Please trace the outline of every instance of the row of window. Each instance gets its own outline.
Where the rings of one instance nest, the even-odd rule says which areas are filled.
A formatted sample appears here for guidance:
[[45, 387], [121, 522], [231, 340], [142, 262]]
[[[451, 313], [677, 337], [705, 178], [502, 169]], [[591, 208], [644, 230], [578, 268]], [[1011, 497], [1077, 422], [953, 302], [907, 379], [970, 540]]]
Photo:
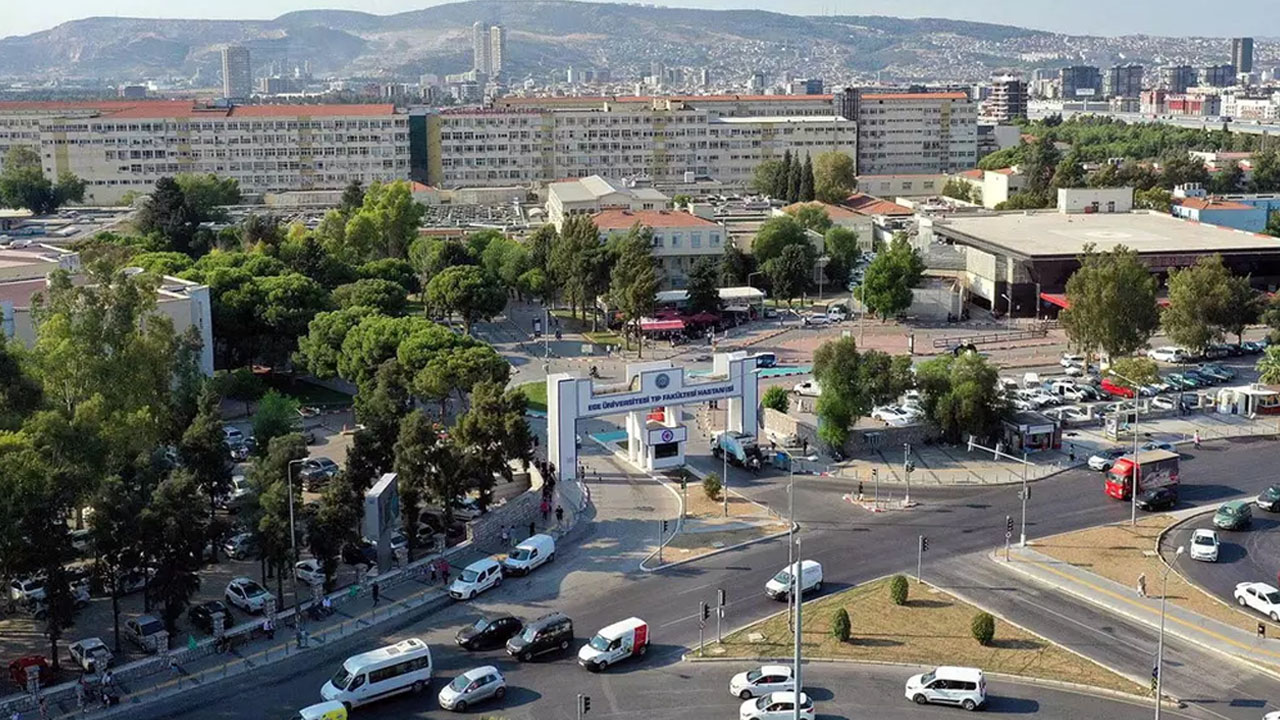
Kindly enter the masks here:
[[63, 145], [199, 145], [253, 145], [257, 146], [276, 145], [294, 146], [325, 143], [330, 144], [353, 144], [357, 143], [387, 146], [404, 146], [408, 139], [406, 133], [389, 133], [380, 135], [355, 134], [318, 136], [279, 135], [257, 136], [239, 135], [230, 137], [200, 138], [158, 134], [152, 135], [58, 138], [49, 138], [43, 141], [48, 144]]

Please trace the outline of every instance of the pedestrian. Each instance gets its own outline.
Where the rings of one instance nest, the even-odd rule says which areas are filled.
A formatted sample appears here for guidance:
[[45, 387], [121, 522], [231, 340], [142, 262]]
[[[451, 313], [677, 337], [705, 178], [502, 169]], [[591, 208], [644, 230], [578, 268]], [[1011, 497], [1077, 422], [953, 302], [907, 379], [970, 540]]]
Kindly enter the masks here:
[[430, 564], [430, 580], [433, 584], [436, 582], [438, 574], [438, 563], [434, 562]]
[[562, 506], [557, 505], [555, 510], [556, 522], [558, 527], [562, 524], [563, 520], [564, 511]]
[[75, 689], [76, 707], [83, 714], [86, 710], [86, 692], [85, 681], [83, 673], [76, 685]]
[[1070, 462], [1074, 463], [1076, 458], [1075, 448], [1074, 443], [1070, 443], [1069, 448], [1069, 458]]
[[1139, 597], [1147, 598], [1146, 585], [1146, 578], [1145, 573], [1138, 575], [1137, 584], [1137, 593]]
[[330, 616], [333, 612], [332, 601], [330, 596], [326, 595], [322, 597], [322, 607], [324, 611], [325, 616]]
[[175, 656], [170, 655], [168, 659], [169, 669], [171, 673], [175, 676], [180, 675], [180, 669], [179, 665]]
[[1193, 438], [1193, 442], [1195, 449], [1199, 449], [1201, 444], [1201, 438], [1199, 429], [1196, 429]]
[[113, 688], [114, 684], [114, 678], [113, 673], [109, 670], [105, 670], [100, 681], [101, 688]]
[[447, 561], [443, 560], [441, 561], [442, 567], [442, 576], [444, 584], [448, 585], [450, 580], [451, 568]]
[[528, 536], [531, 537], [536, 533], [536, 526], [535, 522], [531, 521], [528, 526]]
[[508, 525], [503, 524], [501, 530], [501, 539], [502, 547], [505, 548], [508, 546], [511, 538], [511, 533], [508, 529]]
[[864, 498], [864, 489], [863, 482], [859, 481], [857, 488], [857, 501], [862, 502]]
[[269, 617], [263, 619], [261, 630], [264, 636], [270, 639], [274, 639], [274, 627]]
[[380, 588], [378, 582], [375, 581], [372, 583], [371, 590], [372, 603], [375, 608], [379, 604], [380, 600]]
[[549, 501], [544, 498], [541, 503], [540, 506], [541, 515], [544, 522], [547, 520], [550, 510], [550, 505]]

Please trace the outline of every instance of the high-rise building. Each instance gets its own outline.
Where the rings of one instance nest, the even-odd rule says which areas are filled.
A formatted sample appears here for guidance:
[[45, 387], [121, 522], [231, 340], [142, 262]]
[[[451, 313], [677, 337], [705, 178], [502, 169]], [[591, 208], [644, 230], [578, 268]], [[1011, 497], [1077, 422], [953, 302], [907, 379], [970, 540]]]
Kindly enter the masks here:
[[1232, 64], [1222, 64], [1218, 65], [1205, 66], [1201, 70], [1200, 81], [1201, 85], [1212, 87], [1230, 87], [1236, 84], [1236, 66]]
[[496, 78], [502, 74], [506, 54], [505, 41], [505, 30], [500, 24], [489, 27], [488, 35], [490, 68], [489, 73], [490, 77]]
[[1249, 73], [1253, 71], [1253, 59], [1254, 43], [1253, 38], [1247, 37], [1235, 38], [1232, 41], [1232, 62], [1238, 73]]
[[1028, 89], [1026, 84], [1020, 76], [1012, 75], [1002, 75], [994, 78], [990, 87], [990, 93], [984, 106], [984, 116], [998, 123], [1009, 123], [1015, 118], [1021, 117], [1025, 118], [1028, 114]]
[[223, 97], [233, 100], [248, 100], [252, 94], [252, 72], [250, 54], [248, 47], [231, 45], [224, 47], [221, 54], [222, 65]]
[[472, 25], [473, 69], [487, 74], [491, 73], [490, 36], [489, 29], [484, 23], [477, 21]]
[[1106, 96], [1112, 98], [1138, 98], [1143, 88], [1144, 74], [1144, 67], [1136, 64], [1125, 64], [1110, 67], [1106, 79]]
[[977, 162], [977, 108], [966, 92], [883, 92], [864, 92], [854, 88], [832, 99], [842, 105], [839, 113], [856, 112], [857, 128], [856, 170], [859, 175], [892, 175], [946, 173], [972, 168]]
[[1178, 65], [1176, 66], [1168, 66], [1161, 68], [1161, 86], [1170, 94], [1184, 94], [1189, 87], [1195, 86], [1197, 80], [1196, 69], [1188, 65]]
[[821, 78], [803, 78], [791, 80], [788, 84], [788, 93], [792, 95], [820, 95], [823, 91], [823, 82]]
[[1094, 66], [1072, 66], [1063, 68], [1060, 72], [1061, 95], [1064, 100], [1099, 98], [1103, 92], [1102, 76], [1098, 68]]
[[704, 67], [699, 70], [699, 85], [703, 88], [710, 86], [710, 73], [708, 68]]

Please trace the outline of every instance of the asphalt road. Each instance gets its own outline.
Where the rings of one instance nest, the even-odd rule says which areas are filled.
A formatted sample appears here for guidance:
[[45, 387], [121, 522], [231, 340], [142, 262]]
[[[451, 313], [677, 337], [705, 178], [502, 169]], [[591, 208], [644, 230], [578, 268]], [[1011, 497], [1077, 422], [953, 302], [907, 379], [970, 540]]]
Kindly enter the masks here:
[[1217, 530], [1220, 541], [1218, 561], [1214, 563], [1192, 560], [1187, 552], [1174, 560], [1175, 549], [1180, 545], [1189, 548], [1191, 534], [1198, 528], [1214, 529], [1211, 514], [1206, 514], [1184, 523], [1166, 535], [1161, 547], [1162, 555], [1172, 560], [1180, 573], [1211, 594], [1233, 604], [1234, 587], [1240, 582], [1264, 582], [1275, 586], [1280, 565], [1280, 515], [1261, 510], [1255, 506], [1253, 510], [1253, 521], [1250, 529], [1238, 531]]

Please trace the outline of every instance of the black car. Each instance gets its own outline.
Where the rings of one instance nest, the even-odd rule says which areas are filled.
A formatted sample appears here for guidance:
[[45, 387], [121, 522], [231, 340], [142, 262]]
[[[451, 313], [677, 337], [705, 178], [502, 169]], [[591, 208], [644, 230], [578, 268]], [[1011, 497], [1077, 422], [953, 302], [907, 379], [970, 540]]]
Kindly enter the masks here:
[[514, 635], [520, 632], [523, 628], [523, 622], [514, 616], [506, 615], [499, 615], [491, 617], [482, 617], [473, 624], [458, 631], [454, 639], [459, 646], [467, 650], [478, 650], [502, 647]]
[[1272, 485], [1257, 496], [1256, 505], [1261, 509], [1271, 512], [1280, 512], [1280, 485]]
[[341, 553], [342, 560], [345, 564], [352, 565], [363, 565], [372, 566], [377, 564], [378, 554], [377, 548], [370, 543], [361, 540], [359, 543], [346, 543], [343, 547]]
[[223, 613], [224, 619], [223, 623], [224, 628], [231, 628], [234, 624], [233, 616], [228, 606], [222, 600], [211, 600], [190, 608], [188, 614], [188, 620], [194, 626], [212, 634], [213, 630], [213, 615], [219, 612]]
[[539, 655], [559, 650], [563, 651], [568, 649], [574, 640], [572, 622], [564, 613], [554, 612], [542, 616], [526, 625], [520, 633], [511, 637], [506, 644], [506, 650], [512, 656], [522, 661], [528, 661]]
[[1137, 496], [1135, 503], [1139, 509], [1148, 511], [1173, 508], [1177, 501], [1177, 496], [1175, 491], [1168, 487], [1160, 487], [1144, 491]]

